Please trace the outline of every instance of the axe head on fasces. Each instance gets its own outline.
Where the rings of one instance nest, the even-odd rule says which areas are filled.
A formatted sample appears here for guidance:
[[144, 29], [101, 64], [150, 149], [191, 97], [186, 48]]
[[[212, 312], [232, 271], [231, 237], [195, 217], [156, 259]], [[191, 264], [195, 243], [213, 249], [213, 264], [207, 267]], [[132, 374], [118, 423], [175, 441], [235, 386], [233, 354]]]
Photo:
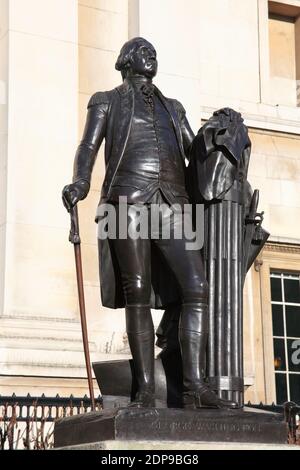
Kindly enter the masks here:
[[246, 225], [244, 243], [244, 278], [247, 272], [262, 249], [268, 238], [270, 234], [261, 226], [263, 220], [263, 216], [264, 212], [258, 213], [257, 211], [259, 199], [259, 190], [255, 189], [253, 194], [250, 206], [249, 213], [245, 221]]

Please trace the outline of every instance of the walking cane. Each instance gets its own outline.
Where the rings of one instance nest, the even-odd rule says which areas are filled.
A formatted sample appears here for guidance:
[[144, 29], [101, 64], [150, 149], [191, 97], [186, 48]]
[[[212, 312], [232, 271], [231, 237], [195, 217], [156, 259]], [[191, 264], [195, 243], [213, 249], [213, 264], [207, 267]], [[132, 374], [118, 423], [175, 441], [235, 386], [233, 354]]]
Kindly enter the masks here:
[[87, 324], [86, 317], [85, 304], [83, 282], [82, 264], [81, 253], [81, 243], [79, 231], [79, 227], [78, 212], [76, 205], [69, 210], [71, 218], [71, 227], [70, 231], [69, 240], [74, 246], [74, 247], [77, 281], [79, 303], [81, 323], [82, 335], [85, 359], [88, 381], [89, 390], [92, 407], [93, 412], [95, 409], [95, 403], [93, 386], [91, 366], [88, 339]]

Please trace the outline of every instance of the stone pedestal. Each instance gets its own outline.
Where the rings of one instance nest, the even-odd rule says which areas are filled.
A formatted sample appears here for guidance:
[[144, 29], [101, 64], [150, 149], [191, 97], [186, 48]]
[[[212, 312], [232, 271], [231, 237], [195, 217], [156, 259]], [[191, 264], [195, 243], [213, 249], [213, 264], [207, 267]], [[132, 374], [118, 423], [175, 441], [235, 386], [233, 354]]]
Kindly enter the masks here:
[[61, 419], [56, 423], [54, 438], [56, 448], [111, 441], [145, 441], [149, 442], [170, 441], [193, 442], [198, 441], [230, 443], [234, 442], [245, 443], [262, 443], [283, 444], [287, 443], [287, 426], [281, 414], [249, 410], [226, 410], [204, 409], [196, 411], [191, 410], [160, 408], [139, 409], [119, 408], [84, 414]]

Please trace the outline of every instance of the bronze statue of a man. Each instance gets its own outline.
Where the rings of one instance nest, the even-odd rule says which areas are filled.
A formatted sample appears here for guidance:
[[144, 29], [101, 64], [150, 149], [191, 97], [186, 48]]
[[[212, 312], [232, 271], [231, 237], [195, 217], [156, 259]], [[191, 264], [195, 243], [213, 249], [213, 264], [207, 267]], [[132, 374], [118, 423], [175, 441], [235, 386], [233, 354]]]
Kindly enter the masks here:
[[205, 278], [200, 250], [186, 250], [185, 232], [180, 239], [173, 237], [179, 218], [170, 223], [170, 239], [160, 237], [168, 209], [173, 207], [175, 203], [181, 207], [189, 202], [185, 184], [185, 158], [189, 159], [189, 152], [194, 136], [185, 115], [185, 110], [178, 101], [164, 97], [151, 81], [157, 72], [157, 61], [155, 48], [143, 38], [134, 38], [124, 44], [116, 63], [116, 69], [122, 72], [123, 84], [113, 90], [94, 94], [89, 101], [87, 119], [83, 137], [75, 156], [73, 183], [64, 188], [63, 195], [66, 206], [70, 208], [86, 197], [89, 190], [92, 170], [100, 145], [105, 137], [105, 154], [106, 172], [102, 188], [100, 203], [112, 203], [118, 213], [120, 209], [120, 195], [127, 198], [127, 222], [135, 222], [136, 215], [129, 207], [138, 204], [150, 213], [152, 203], [161, 204], [161, 220], [158, 236], [134, 239], [118, 237], [99, 241], [99, 254], [102, 304], [112, 308], [125, 306], [126, 318], [126, 328], [139, 390], [130, 406], [151, 407], [155, 404], [154, 369], [154, 330], [150, 307], [163, 308], [179, 300], [182, 305], [178, 332], [183, 366], [183, 407], [196, 409], [205, 406], [220, 408], [225, 407], [235, 407], [237, 403], [218, 398], [208, 386], [204, 376], [208, 326], [207, 306], [208, 288]]

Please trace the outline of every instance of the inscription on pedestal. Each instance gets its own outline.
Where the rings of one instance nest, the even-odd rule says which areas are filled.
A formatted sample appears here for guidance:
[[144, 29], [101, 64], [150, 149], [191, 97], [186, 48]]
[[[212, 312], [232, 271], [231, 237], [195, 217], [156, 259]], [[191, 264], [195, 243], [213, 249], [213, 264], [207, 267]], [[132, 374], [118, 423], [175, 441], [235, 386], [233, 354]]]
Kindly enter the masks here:
[[210, 421], [202, 421], [191, 422], [187, 422], [179, 421], [168, 422], [158, 421], [151, 424], [151, 428], [158, 431], [173, 431], [175, 430], [179, 432], [192, 431], [199, 432], [218, 432], [249, 433], [261, 433], [262, 430], [260, 424], [246, 423], [241, 423], [243, 424], [235, 423], [218, 422]]

